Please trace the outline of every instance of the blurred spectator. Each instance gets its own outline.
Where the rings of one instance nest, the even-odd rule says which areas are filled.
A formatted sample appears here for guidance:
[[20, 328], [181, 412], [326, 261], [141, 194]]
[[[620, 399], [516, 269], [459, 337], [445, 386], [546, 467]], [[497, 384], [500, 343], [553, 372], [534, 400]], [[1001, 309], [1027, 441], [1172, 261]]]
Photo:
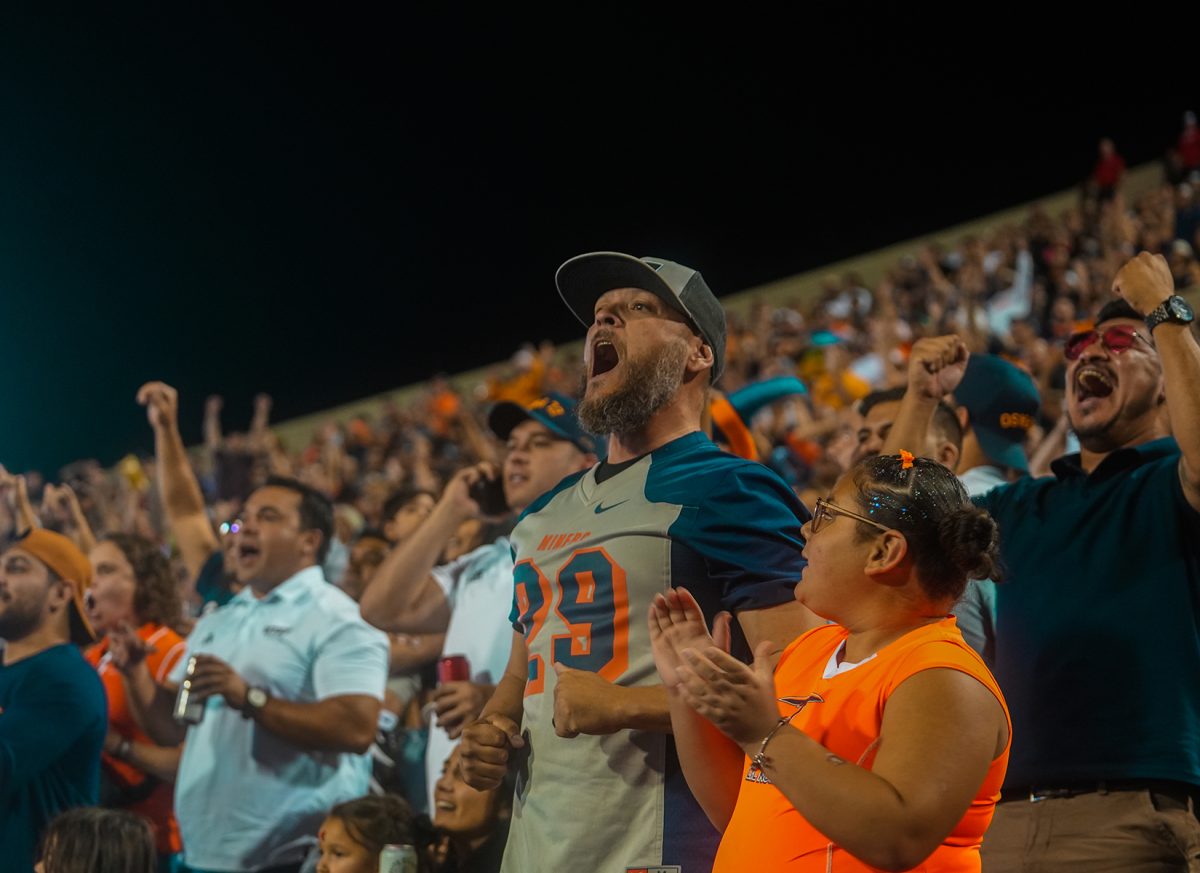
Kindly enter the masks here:
[[[574, 402], [562, 395], [550, 395], [526, 408], [511, 402], [496, 404], [488, 419], [494, 434], [507, 441], [507, 453], [499, 476], [490, 464], [467, 468], [452, 478], [418, 536], [393, 550], [362, 598], [363, 615], [379, 628], [402, 633], [445, 633], [444, 653], [466, 656], [471, 680], [442, 683], [435, 695], [436, 724], [431, 728], [426, 759], [427, 792], [431, 791], [465, 724], [477, 718], [507, 666], [514, 631], [505, 617], [512, 602], [512, 555], [508, 538], [503, 536], [445, 565], [436, 564], [465, 521], [519, 513], [532, 501], [568, 475], [595, 463], [596, 442], [576, 422]], [[486, 506], [488, 488], [499, 505]]]
[[178, 395], [174, 388], [162, 382], [147, 382], [137, 392], [137, 402], [146, 407], [147, 417], [155, 433], [156, 478], [168, 525], [174, 537], [188, 579], [193, 580], [198, 613], [204, 613], [208, 604], [219, 606], [229, 602], [241, 586], [234, 573], [234, 549], [238, 524], [233, 520], [223, 523], [219, 542], [207, 513], [202, 493], [184, 448], [178, 425]]
[[437, 867], [438, 873], [499, 873], [507, 836], [512, 804], [512, 783], [507, 780], [496, 788], [478, 791], [465, 782], [460, 771], [460, 753], [456, 748], [444, 763], [434, 791], [434, 824], [443, 840], [441, 858]]
[[104, 690], [95, 671], [84, 660], [78, 647], [90, 645], [95, 639], [83, 605], [83, 594], [92, 574], [86, 557], [64, 535], [35, 529], [0, 554], [0, 639], [5, 640], [0, 663], [0, 872], [27, 873], [33, 865], [35, 848], [52, 817], [72, 807], [96, 804], [99, 794], [100, 760], [107, 724]]
[[506, 374], [492, 381], [489, 387], [488, 398], [495, 402], [511, 402], [521, 406], [528, 406], [545, 393], [547, 372], [554, 350], [552, 345], [544, 344], [536, 350], [531, 344], [526, 344], [515, 353], [510, 362], [510, 369]]
[[[176, 784], [176, 812], [183, 838], [185, 862], [189, 870], [254, 871], [264, 867], [297, 870], [323, 813], [332, 804], [366, 793], [370, 763], [365, 754], [374, 738], [386, 676], [387, 639], [362, 621], [353, 600], [324, 580], [320, 567], [332, 530], [332, 508], [326, 498], [296, 480], [271, 478], [247, 498], [237, 538], [236, 573], [246, 587], [224, 607], [201, 618], [189, 639], [187, 655], [170, 673], [167, 686], [157, 685], [145, 661], [146, 645], [134, 634], [111, 632], [114, 665], [128, 674], [130, 698], [147, 732], [162, 745], [178, 745], [187, 736]], [[206, 703], [201, 721], [190, 728], [172, 718], [175, 688], [187, 676], [192, 697]]]
[[436, 504], [436, 495], [429, 490], [414, 488], [404, 488], [393, 494], [384, 504], [382, 510], [382, 532], [392, 545], [398, 545], [405, 541], [428, 517]]
[[[1035, 425], [1039, 404], [1038, 391], [1029, 375], [999, 357], [988, 355], [972, 355], [969, 360], [962, 380], [953, 393], [963, 434], [957, 473], [968, 495], [974, 497], [1028, 473], [1029, 463], [1024, 449], [1026, 435]], [[984, 659], [990, 670], [995, 668], [995, 583], [989, 579], [970, 579], [962, 596], [953, 610], [964, 638]]]
[[[853, 464], [867, 457], [879, 454], [888, 437], [906, 390], [901, 387], [872, 393], [863, 399], [859, 406], [861, 419], [857, 429], [857, 446], [852, 457]], [[953, 471], [956, 467], [961, 450], [962, 428], [953, 408], [944, 402], [938, 404], [933, 422], [923, 445], [913, 449], [914, 454], [934, 459]]]
[[433, 858], [437, 836], [427, 818], [416, 814], [403, 799], [392, 795], [363, 797], [338, 804], [330, 810], [319, 830], [316, 873], [375, 873], [384, 869], [380, 862], [380, 854], [386, 845], [406, 845], [415, 848], [417, 856], [416, 873], [433, 873], [435, 867]]
[[1113, 140], [1104, 137], [1100, 142], [1098, 148], [1098, 158], [1092, 173], [1091, 179], [1102, 201], [1112, 199], [1124, 176], [1126, 166], [1123, 158], [1117, 153]]
[[46, 833], [41, 861], [36, 866], [35, 873], [152, 873], [164, 871], [156, 866], [154, 837], [146, 820], [131, 812], [98, 808], [80, 808], [63, 813], [52, 822]]
[[128, 702], [122, 675], [112, 664], [108, 632], [118, 628], [137, 635], [147, 648], [146, 665], [160, 686], [182, 656], [187, 644], [177, 630], [182, 627], [182, 607], [169, 563], [151, 542], [132, 534], [109, 534], [94, 547], [90, 556], [94, 581], [85, 596], [89, 620], [101, 640], [87, 651], [86, 658], [98, 671], [107, 693], [109, 726], [102, 761], [101, 806], [125, 808], [148, 819], [153, 826], [160, 868], [170, 870], [170, 858], [182, 850], [179, 828], [173, 812], [173, 787], [181, 750], [156, 745], [139, 725]]
[[1197, 123], [1197, 114], [1191, 110], [1184, 113], [1183, 126], [1176, 146], [1182, 168], [1189, 172], [1200, 169], [1200, 127]]

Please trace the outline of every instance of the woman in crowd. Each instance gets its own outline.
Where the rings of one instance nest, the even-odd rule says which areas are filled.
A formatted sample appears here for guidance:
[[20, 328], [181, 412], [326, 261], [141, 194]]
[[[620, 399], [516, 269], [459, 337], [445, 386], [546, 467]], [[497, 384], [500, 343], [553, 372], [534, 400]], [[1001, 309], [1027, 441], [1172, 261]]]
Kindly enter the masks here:
[[320, 828], [316, 873], [376, 873], [380, 868], [380, 854], [386, 845], [412, 845], [417, 851], [418, 873], [431, 873], [435, 869], [433, 859], [436, 835], [427, 818], [413, 813], [411, 805], [396, 795], [371, 795], [336, 805], [329, 813]]
[[435, 785], [433, 822], [442, 838], [438, 873], [498, 873], [506, 842], [512, 802], [512, 785], [505, 784], [488, 791], [479, 791], [467, 785], [459, 770], [459, 752], [456, 747], [443, 766], [442, 774]]
[[36, 867], [36, 873], [154, 873], [156, 866], [155, 840], [149, 824], [144, 818], [126, 811], [88, 807], [70, 810], [57, 817], [48, 828], [44, 838], [42, 859]]
[[110, 651], [110, 633], [128, 629], [146, 643], [148, 665], [157, 682], [162, 682], [185, 650], [185, 642], [176, 629], [182, 621], [182, 605], [169, 562], [154, 544], [138, 535], [111, 534], [101, 539], [90, 552], [94, 580], [85, 597], [88, 615], [100, 641], [87, 652], [87, 658], [99, 672], [108, 696], [109, 730], [102, 762], [102, 805], [127, 809], [146, 817], [153, 826], [161, 870], [169, 870], [170, 857], [181, 850], [179, 831], [173, 812], [173, 783], [181, 748], [165, 748], [154, 744], [138, 725], [127, 702], [124, 681]]
[[804, 528], [806, 565], [795, 596], [810, 609], [833, 623], [802, 634], [774, 661], [771, 644], [760, 645], [751, 668], [728, 655], [729, 616], [719, 616], [710, 638], [696, 601], [682, 588], [658, 597], [648, 616], [656, 663], [669, 693], [672, 724], [685, 777], [707, 814], [723, 835], [714, 870], [866, 870], [979, 871], [979, 848], [999, 797], [1010, 748], [1010, 722], [1002, 694], [979, 656], [967, 646], [948, 613], [970, 578], [993, 576], [996, 532], [992, 519], [971, 505], [956, 477], [939, 463], [905, 453], [865, 458], [841, 478]]

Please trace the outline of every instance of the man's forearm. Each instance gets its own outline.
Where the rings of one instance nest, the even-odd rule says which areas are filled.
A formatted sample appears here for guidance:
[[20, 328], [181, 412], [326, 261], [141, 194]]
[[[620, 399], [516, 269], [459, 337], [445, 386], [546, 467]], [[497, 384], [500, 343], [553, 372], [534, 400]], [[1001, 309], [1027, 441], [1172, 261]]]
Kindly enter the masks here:
[[523, 703], [526, 680], [506, 671], [496, 688], [492, 696], [485, 705], [480, 715], [480, 719], [493, 714], [505, 716], [514, 722], [520, 725], [523, 714]]
[[132, 742], [123, 760], [140, 770], [164, 782], [174, 783], [176, 777], [182, 750], [179, 746], [167, 747], [138, 742]]
[[131, 674], [124, 677], [127, 698], [135, 721], [157, 745], [172, 747], [182, 743], [186, 735], [186, 726], [177, 723], [173, 716], [175, 692], [157, 684], [143, 662]]
[[662, 685], [623, 687], [618, 703], [624, 728], [662, 733], [671, 733], [672, 723], [666, 688]]
[[191, 515], [205, 512], [204, 500], [177, 428], [160, 426], [155, 428], [155, 442], [160, 493], [164, 507], [169, 517]]
[[430, 575], [440, 558], [445, 546], [463, 520], [445, 503], [437, 506], [415, 536], [390, 551], [361, 597], [360, 606], [363, 617], [373, 625], [387, 631], [411, 633], [437, 633], [445, 630], [449, 620], [449, 608], [444, 593]]
[[910, 389], [905, 395], [898, 410], [896, 418], [882, 446], [880, 454], [893, 456], [903, 449], [919, 455], [920, 449], [926, 445], [927, 435], [939, 400], [918, 396]]
[[1161, 358], [1171, 429], [1182, 453], [1184, 474], [1192, 488], [1200, 490], [1200, 391], [1196, 390], [1200, 382], [1200, 347], [1190, 326], [1165, 323], [1155, 328], [1153, 336]]
[[308, 703], [303, 703], [272, 698], [254, 715], [254, 719], [260, 726], [292, 744], [307, 751], [363, 754], [370, 748], [375, 736], [381, 702], [364, 695], [352, 695]]

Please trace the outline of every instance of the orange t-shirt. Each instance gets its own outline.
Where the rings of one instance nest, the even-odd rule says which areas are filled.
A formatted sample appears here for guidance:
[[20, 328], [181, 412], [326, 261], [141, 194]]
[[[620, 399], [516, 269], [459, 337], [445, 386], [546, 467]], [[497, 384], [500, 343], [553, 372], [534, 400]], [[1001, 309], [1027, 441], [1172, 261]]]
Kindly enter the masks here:
[[[98, 671], [107, 695], [110, 727], [123, 737], [137, 743], [153, 744], [152, 740], [139, 728], [129, 707], [121, 674], [110, 662], [107, 637], [86, 651], [86, 658]], [[173, 813], [173, 785], [165, 782], [160, 784], [144, 799], [127, 808], [148, 818], [155, 830], [157, 850], [164, 854], [179, 852], [182, 846], [178, 826]], [[137, 636], [155, 648], [146, 656], [146, 663], [156, 682], [162, 684], [186, 649], [186, 641], [169, 627], [146, 623], [137, 630]], [[142, 771], [105, 753], [101, 761], [111, 777], [123, 785], [136, 786], [148, 777]]]
[[[824, 678], [827, 666], [849, 633], [834, 624], [814, 629], [793, 642], [784, 652], [774, 672], [777, 696], [808, 701], [790, 723], [842, 759], [870, 768], [888, 698], [904, 680], [921, 671], [936, 668], [957, 669], [975, 678], [997, 696], [1009, 720], [1010, 742], [991, 765], [983, 783], [963, 818], [935, 852], [913, 870], [942, 873], [978, 873], [981, 868], [979, 850], [999, 797], [1011, 746], [1011, 721], [1001, 690], [979, 656], [965, 643], [952, 618], [912, 631], [878, 651], [875, 656], [844, 672]], [[750, 760], [746, 759], [741, 786], [732, 818], [723, 836], [713, 870], [717, 873], [752, 870], [789, 871], [876, 871], [834, 844], [807, 821], [774, 785], [748, 779]], [[796, 707], [780, 702], [781, 716], [791, 715]]]

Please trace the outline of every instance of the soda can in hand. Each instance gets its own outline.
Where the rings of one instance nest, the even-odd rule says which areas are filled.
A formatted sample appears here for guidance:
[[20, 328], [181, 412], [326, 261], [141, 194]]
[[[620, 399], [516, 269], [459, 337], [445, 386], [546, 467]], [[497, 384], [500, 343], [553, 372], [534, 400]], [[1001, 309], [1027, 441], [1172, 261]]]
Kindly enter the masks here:
[[464, 655], [455, 654], [440, 658], [437, 663], [437, 676], [439, 685], [454, 681], [469, 681], [471, 677], [468, 659]]
[[418, 873], [418, 860], [415, 848], [410, 845], [388, 844], [381, 850], [379, 858], [379, 873]]

